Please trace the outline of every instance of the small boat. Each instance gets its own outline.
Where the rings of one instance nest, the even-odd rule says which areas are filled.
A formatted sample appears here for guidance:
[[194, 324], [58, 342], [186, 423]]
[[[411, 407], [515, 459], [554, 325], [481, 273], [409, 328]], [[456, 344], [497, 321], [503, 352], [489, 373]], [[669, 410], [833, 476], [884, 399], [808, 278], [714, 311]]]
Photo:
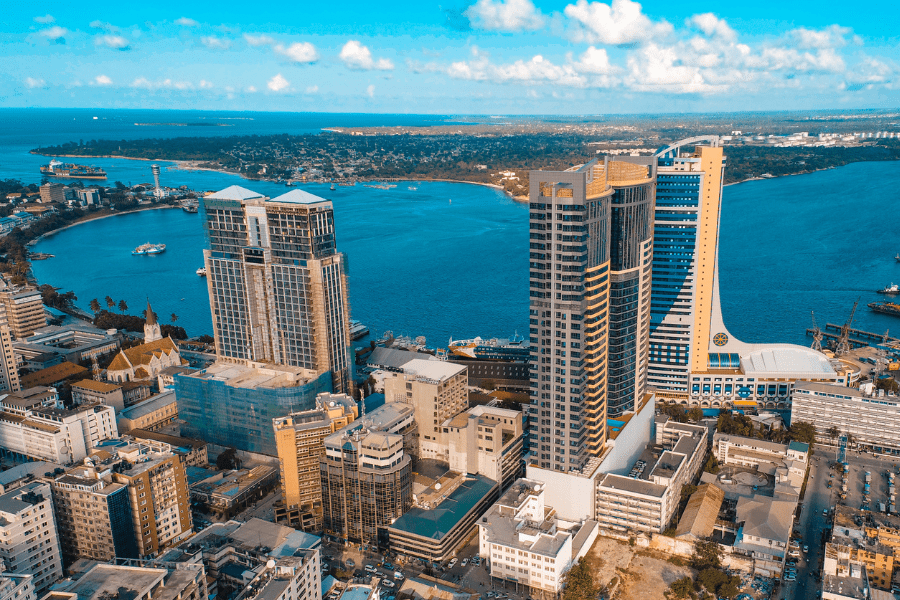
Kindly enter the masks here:
[[369, 329], [358, 320], [350, 320], [349, 324], [350, 326], [350, 339], [354, 341], [364, 337], [369, 334]]
[[416, 186], [408, 186], [408, 190], [410, 190], [414, 191], [418, 189], [418, 187]]
[[139, 255], [158, 254], [163, 253], [166, 249], [166, 244], [156, 244], [146, 243], [135, 248], [132, 253], [134, 255]]
[[207, 273], [207, 271], [206, 267], [201, 267], [196, 270], [196, 274], [201, 277], [206, 277]]
[[877, 293], [882, 294], [893, 295], [900, 294], [900, 285], [891, 283], [891, 285], [877, 291]]
[[336, 190], [336, 186], [333, 182], [330, 187], [331, 192], [332, 191]]
[[198, 212], [198, 206], [195, 204], [189, 203], [185, 203], [187, 204], [182, 205], [183, 211], [189, 213], [193, 214]]
[[898, 262], [900, 262], [900, 253], [899, 253], [895, 256], [895, 260]]

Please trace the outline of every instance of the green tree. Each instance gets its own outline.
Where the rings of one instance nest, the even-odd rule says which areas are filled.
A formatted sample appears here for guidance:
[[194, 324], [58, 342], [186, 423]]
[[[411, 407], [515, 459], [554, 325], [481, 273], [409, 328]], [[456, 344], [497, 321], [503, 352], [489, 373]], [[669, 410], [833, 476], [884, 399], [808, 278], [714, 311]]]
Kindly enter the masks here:
[[790, 436], [792, 440], [808, 444], [811, 449], [815, 443], [816, 430], [814, 425], [808, 422], [798, 421], [791, 424], [790, 431]]
[[105, 300], [108, 309], [112, 309], [116, 306], [116, 302], [113, 300], [111, 296], [107, 295], [104, 300]]
[[688, 598], [695, 598], [694, 583], [690, 576], [686, 576], [674, 581], [670, 586], [668, 592], [670, 597], [681, 599]]
[[703, 419], [703, 412], [701, 408], [697, 407], [691, 407], [687, 412], [687, 416], [688, 420], [696, 423]]
[[178, 320], [178, 316], [173, 312], [170, 317], [170, 321], [173, 323], [177, 322]]
[[118, 306], [119, 310], [123, 313], [127, 310], [128, 310], [128, 306], [125, 300], [124, 299], [119, 301]]
[[704, 471], [713, 474], [717, 474], [720, 469], [715, 454], [710, 453], [704, 466]]
[[691, 558], [691, 567], [698, 571], [710, 568], [717, 569], [721, 567], [721, 548], [717, 542], [710, 540], [703, 540], [695, 543], [694, 552]]
[[584, 560], [579, 560], [578, 564], [571, 568], [566, 577], [566, 582], [563, 595], [563, 600], [584, 600], [596, 598], [599, 593], [599, 590], [594, 581], [593, 576], [587, 564]]
[[219, 454], [216, 460], [216, 467], [221, 470], [240, 469], [241, 461], [237, 454], [236, 450], [233, 448], [227, 448], [226, 450]]
[[719, 598], [732, 598], [739, 593], [739, 588], [740, 578], [730, 575], [718, 568], [706, 568], [698, 573], [696, 582], [698, 590], [703, 589]]
[[833, 441], [840, 435], [840, 431], [836, 426], [832, 426], [828, 429], [827, 434], [832, 440]]
[[99, 301], [95, 298], [90, 301], [90, 307], [91, 311], [95, 313], [95, 314], [100, 312], [101, 308]]

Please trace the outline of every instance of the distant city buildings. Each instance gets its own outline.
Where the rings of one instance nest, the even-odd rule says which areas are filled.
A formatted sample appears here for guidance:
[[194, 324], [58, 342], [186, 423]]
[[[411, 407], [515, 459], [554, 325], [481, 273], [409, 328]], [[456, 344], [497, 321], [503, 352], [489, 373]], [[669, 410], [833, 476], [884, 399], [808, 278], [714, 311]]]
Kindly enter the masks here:
[[69, 409], [46, 406], [37, 406], [30, 408], [16, 408], [7, 402], [0, 414], [0, 447], [2, 454], [21, 460], [43, 460], [66, 465], [82, 460], [98, 447], [105, 440], [118, 437], [114, 408], [100, 404], [86, 404]]

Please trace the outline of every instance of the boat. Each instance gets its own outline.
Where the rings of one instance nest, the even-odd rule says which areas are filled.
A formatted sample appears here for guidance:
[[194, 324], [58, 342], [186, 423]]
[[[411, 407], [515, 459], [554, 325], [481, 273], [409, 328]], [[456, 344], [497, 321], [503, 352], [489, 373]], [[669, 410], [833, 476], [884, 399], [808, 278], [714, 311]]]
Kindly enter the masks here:
[[185, 212], [193, 214], [198, 212], [198, 206], [194, 204], [184, 204], [182, 207]]
[[363, 325], [360, 321], [356, 320], [350, 320], [349, 324], [350, 326], [350, 330], [349, 332], [351, 341], [354, 341], [362, 338], [369, 334], [369, 330], [367, 326]]
[[872, 302], [867, 305], [872, 311], [879, 313], [891, 315], [900, 317], [900, 305], [892, 302]]
[[333, 191], [337, 190], [336, 189], [336, 186], [333, 182], [330, 186], [330, 190]]
[[479, 337], [465, 340], [450, 340], [448, 348], [450, 353], [459, 356], [469, 358], [491, 360], [526, 361], [530, 358], [531, 344], [516, 333], [510, 338], [495, 338], [487, 339]]
[[107, 173], [102, 169], [90, 166], [65, 163], [54, 159], [47, 165], [41, 165], [40, 170], [41, 174], [48, 177], [63, 178], [90, 179], [104, 180], [107, 179]]
[[900, 253], [899, 253], [895, 256], [895, 260], [898, 262], [900, 262]]
[[367, 184], [363, 186], [365, 187], [378, 189], [387, 190], [392, 188], [393, 187], [397, 187], [384, 184]]
[[418, 187], [416, 186], [408, 186], [408, 190], [410, 190], [414, 191], [418, 189]]
[[900, 294], [900, 285], [891, 283], [890, 285], [884, 288], [876, 291], [880, 294], [893, 295]]
[[166, 244], [155, 244], [147, 243], [139, 246], [133, 250], [132, 254], [137, 255], [158, 254], [163, 253], [166, 249]]
[[205, 277], [207, 276], [207, 271], [206, 267], [201, 267], [196, 270], [196, 273], [198, 276]]

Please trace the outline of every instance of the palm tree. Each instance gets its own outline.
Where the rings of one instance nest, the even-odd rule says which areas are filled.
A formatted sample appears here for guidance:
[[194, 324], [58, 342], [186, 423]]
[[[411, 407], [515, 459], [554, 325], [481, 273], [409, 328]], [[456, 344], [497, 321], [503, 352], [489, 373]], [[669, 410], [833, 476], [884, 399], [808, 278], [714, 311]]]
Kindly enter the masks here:
[[101, 310], [101, 306], [97, 298], [90, 300], [90, 305], [89, 305], [92, 312], [97, 313]]
[[116, 306], [116, 302], [113, 300], [111, 296], [107, 295], [105, 298], [106, 306], [110, 309], [114, 308]]
[[172, 313], [170, 319], [172, 323], [173, 323], [177, 322], [178, 318], [178, 316], [174, 313]]
[[832, 426], [827, 430], [827, 435], [834, 441], [837, 436], [840, 435], [840, 431], [836, 426]]
[[128, 308], [126, 301], [124, 299], [119, 301], [118, 306], [120, 312], [124, 313]]

